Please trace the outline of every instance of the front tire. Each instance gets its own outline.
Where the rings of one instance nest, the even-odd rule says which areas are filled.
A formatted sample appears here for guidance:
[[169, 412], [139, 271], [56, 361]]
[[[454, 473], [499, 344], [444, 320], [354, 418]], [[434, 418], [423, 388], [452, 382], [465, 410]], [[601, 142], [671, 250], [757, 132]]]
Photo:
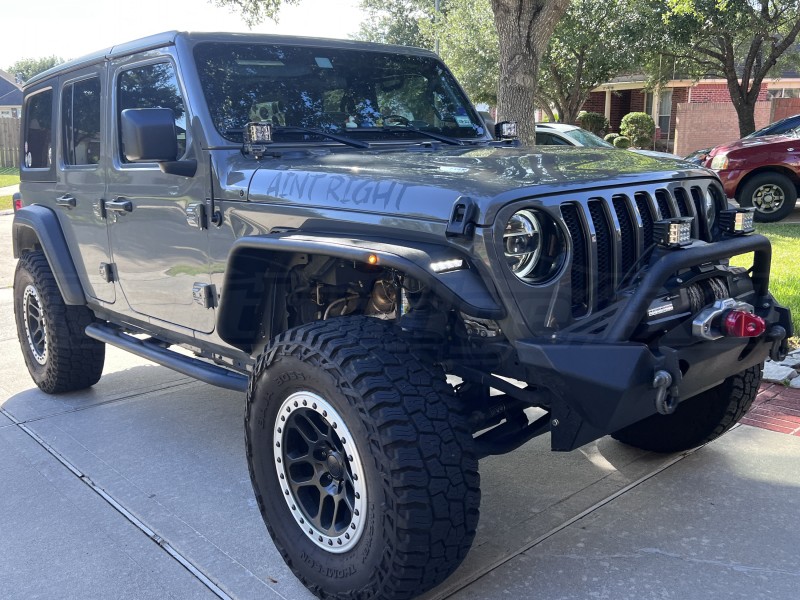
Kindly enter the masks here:
[[696, 447], [713, 440], [725, 433], [739, 421], [749, 409], [758, 392], [762, 374], [763, 364], [758, 364], [728, 378], [719, 385], [680, 403], [674, 413], [667, 415], [657, 414], [620, 430], [611, 435], [614, 439], [637, 448], [656, 452], [667, 453], [683, 451]]
[[31, 377], [42, 391], [53, 394], [81, 390], [94, 385], [101, 377], [105, 355], [105, 344], [85, 335], [85, 328], [94, 320], [91, 311], [85, 306], [65, 305], [45, 255], [40, 251], [24, 253], [17, 265], [14, 282], [14, 306], [18, 337], [23, 355]]
[[741, 189], [739, 200], [742, 205], [748, 207], [755, 207], [754, 219], [759, 222], [777, 222], [789, 216], [795, 208], [797, 199], [797, 189], [792, 181], [784, 175], [774, 172], [765, 172], [752, 177]]
[[472, 438], [466, 422], [459, 414], [443, 373], [421, 363], [392, 327], [374, 318], [347, 317], [304, 325], [288, 331], [269, 344], [254, 368], [248, 393], [245, 426], [248, 466], [259, 507], [273, 541], [294, 573], [317, 596], [328, 599], [412, 598], [441, 582], [461, 563], [473, 540], [478, 521], [479, 493], [478, 463], [472, 450]]

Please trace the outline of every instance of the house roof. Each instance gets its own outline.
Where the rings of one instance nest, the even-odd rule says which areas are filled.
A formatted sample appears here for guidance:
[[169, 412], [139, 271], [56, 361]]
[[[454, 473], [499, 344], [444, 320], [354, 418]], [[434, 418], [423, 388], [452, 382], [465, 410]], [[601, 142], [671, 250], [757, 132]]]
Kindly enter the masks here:
[[15, 84], [13, 77], [4, 71], [0, 70], [0, 106], [22, 106], [22, 92], [20, 87]]

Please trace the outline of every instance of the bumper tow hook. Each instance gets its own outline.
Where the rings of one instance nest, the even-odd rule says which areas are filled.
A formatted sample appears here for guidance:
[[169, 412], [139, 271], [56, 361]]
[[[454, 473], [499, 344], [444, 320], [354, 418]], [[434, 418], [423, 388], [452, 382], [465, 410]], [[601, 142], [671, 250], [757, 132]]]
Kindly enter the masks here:
[[653, 387], [658, 390], [655, 401], [655, 407], [658, 413], [664, 415], [672, 414], [676, 409], [678, 404], [677, 399], [672, 397], [669, 393], [670, 388], [672, 385], [673, 379], [670, 373], [664, 370], [657, 370], [654, 376], [653, 383]]

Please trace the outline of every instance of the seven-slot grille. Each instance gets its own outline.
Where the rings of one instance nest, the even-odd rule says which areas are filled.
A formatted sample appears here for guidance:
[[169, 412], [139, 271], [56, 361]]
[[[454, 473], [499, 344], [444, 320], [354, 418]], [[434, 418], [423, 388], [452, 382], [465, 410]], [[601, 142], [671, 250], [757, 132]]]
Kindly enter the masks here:
[[705, 199], [708, 189], [717, 202], [722, 193], [713, 183], [701, 182], [683, 185], [673, 185], [636, 190], [613, 190], [605, 193], [589, 195], [582, 200], [566, 201], [561, 204], [561, 213], [572, 240], [573, 249], [571, 279], [573, 317], [580, 318], [607, 307], [613, 300], [618, 287], [645, 263], [653, 247], [653, 223], [662, 219], [681, 216], [693, 216], [692, 239], [705, 238], [700, 232], [707, 230], [705, 223]]

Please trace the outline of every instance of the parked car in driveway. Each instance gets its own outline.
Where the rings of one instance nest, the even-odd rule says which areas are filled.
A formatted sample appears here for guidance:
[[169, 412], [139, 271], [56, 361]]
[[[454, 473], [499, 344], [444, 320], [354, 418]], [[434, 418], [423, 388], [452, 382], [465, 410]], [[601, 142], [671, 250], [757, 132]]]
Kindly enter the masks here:
[[[536, 127], [536, 145], [552, 145], [607, 148], [615, 148], [613, 145], [596, 135], [575, 125], [560, 123], [538, 123]], [[663, 152], [634, 148], [630, 148], [631, 151], [644, 155], [657, 158], [680, 159], [675, 155]]]
[[735, 198], [740, 205], [755, 208], [755, 219], [762, 222], [773, 222], [782, 220], [790, 214], [795, 207], [800, 185], [800, 138], [793, 136], [792, 135], [754, 137], [719, 146], [713, 149], [706, 164], [718, 174], [723, 184], [726, 195], [730, 198]]
[[[800, 135], [800, 114], [785, 118], [770, 124], [746, 136], [741, 139], [749, 139], [773, 135]], [[705, 148], [696, 151], [685, 157], [685, 160], [700, 165], [709, 166], [706, 163], [713, 148]]]

